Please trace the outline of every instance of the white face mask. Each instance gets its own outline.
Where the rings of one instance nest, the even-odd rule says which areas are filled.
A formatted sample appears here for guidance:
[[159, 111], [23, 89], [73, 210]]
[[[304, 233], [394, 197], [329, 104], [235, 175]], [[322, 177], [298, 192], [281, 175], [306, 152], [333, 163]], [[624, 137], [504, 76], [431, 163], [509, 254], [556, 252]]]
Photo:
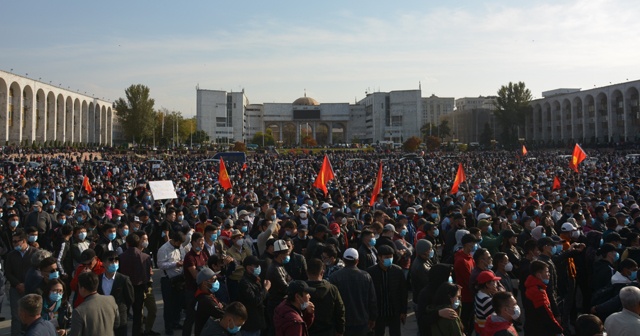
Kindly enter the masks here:
[[236, 245], [241, 246], [243, 246], [244, 242], [244, 239], [240, 238], [242, 239], [239, 239], [236, 241]]
[[535, 221], [531, 221], [529, 225], [531, 229], [533, 229], [537, 226]]
[[505, 271], [507, 272], [511, 272], [513, 269], [513, 264], [510, 262], [508, 262], [505, 266]]
[[571, 237], [575, 239], [579, 238], [580, 236], [580, 232], [578, 231], [574, 231], [571, 233]]

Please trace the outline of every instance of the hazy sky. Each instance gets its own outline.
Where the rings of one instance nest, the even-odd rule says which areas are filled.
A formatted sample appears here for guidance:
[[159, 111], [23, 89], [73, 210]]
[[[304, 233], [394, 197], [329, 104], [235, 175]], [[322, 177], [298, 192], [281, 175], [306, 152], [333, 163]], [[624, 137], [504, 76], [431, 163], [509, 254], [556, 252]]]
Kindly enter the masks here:
[[195, 87], [238, 91], [243, 87], [251, 103], [292, 102], [304, 92], [322, 102], [350, 102], [364, 97], [365, 91], [416, 89], [421, 81], [423, 96], [463, 97], [495, 94], [500, 86], [511, 81], [524, 81], [537, 98], [542, 91], [564, 87], [586, 89], [640, 78], [640, 6], [633, 0], [529, 1], [412, 1], [164, 1], [89, 1], [2, 1], [2, 33], [0, 37], [0, 69], [61, 84], [113, 100], [124, 96], [124, 88], [139, 83], [149, 86], [157, 106], [180, 111], [185, 115], [195, 115]]

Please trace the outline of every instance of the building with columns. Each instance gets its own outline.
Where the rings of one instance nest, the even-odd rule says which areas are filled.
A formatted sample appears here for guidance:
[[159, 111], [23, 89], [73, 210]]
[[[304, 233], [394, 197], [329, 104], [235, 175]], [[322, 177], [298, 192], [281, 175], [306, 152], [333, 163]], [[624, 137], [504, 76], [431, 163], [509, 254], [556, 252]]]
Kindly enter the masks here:
[[543, 92], [543, 98], [531, 101], [532, 113], [527, 116], [525, 127], [525, 138], [527, 142], [546, 144], [570, 144], [575, 142], [589, 144], [640, 140], [640, 115], [639, 102], [640, 80], [636, 80], [587, 90], [575, 89], [560, 89]]
[[111, 146], [113, 141], [112, 137], [113, 119], [114, 111], [110, 102], [61, 88], [54, 85], [0, 70], [0, 145], [8, 144], [35, 143], [41, 144], [47, 142], [56, 141], [69, 144], [74, 143], [97, 144]]
[[250, 104], [244, 92], [230, 92], [197, 88], [197, 119], [198, 129], [206, 132], [212, 140], [218, 143], [229, 143], [242, 140], [248, 144], [257, 132], [271, 131], [276, 141], [285, 146], [300, 144], [304, 137], [312, 137], [320, 145], [357, 142], [366, 143], [375, 143], [379, 141], [402, 142], [412, 136], [420, 136], [420, 128], [423, 123], [423, 115], [421, 90], [409, 90], [368, 93], [365, 98], [352, 104], [348, 103], [321, 103], [305, 94], [291, 103], [274, 103]]

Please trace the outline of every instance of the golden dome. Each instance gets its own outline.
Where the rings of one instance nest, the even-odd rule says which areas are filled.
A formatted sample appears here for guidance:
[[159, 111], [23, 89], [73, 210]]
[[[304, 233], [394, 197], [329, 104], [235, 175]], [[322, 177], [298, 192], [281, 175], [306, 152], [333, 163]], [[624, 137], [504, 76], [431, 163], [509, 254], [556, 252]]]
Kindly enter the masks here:
[[315, 106], [321, 105], [319, 103], [319, 102], [314, 99], [310, 97], [307, 97], [305, 93], [305, 96], [297, 99], [293, 102], [293, 105]]

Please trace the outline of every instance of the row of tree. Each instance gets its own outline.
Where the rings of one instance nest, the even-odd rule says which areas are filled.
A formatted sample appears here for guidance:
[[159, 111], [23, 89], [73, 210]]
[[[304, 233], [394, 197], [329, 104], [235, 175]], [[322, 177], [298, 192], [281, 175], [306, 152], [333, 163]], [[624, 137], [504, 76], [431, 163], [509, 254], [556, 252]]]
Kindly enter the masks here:
[[114, 105], [119, 122], [123, 130], [125, 141], [139, 144], [154, 145], [164, 147], [176, 146], [187, 143], [200, 144], [209, 140], [209, 136], [203, 131], [198, 131], [195, 117], [186, 119], [180, 111], [171, 111], [165, 108], [155, 109], [155, 101], [150, 95], [150, 88], [141, 84], [134, 84], [125, 89], [125, 98], [119, 98]]

